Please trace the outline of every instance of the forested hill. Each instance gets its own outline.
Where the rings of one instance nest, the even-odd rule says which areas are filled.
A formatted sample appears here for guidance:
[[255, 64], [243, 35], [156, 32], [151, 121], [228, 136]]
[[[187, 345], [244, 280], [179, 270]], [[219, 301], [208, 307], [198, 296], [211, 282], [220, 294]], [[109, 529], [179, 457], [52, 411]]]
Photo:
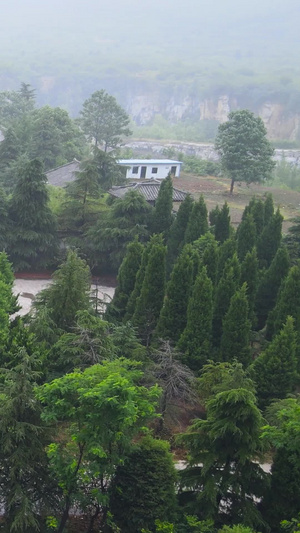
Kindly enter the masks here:
[[196, 1], [146, 0], [113, 0], [109, 2], [70, 0], [49, 2], [12, 0], [1, 15], [0, 26], [0, 90], [15, 89], [24, 81], [37, 88], [39, 103], [63, 106], [76, 115], [86, 97], [96, 90], [103, 88], [116, 96], [138, 124], [152, 123], [155, 118], [175, 122], [206, 122], [196, 140], [213, 137], [217, 121], [222, 121], [228, 110], [238, 107], [248, 107], [262, 114], [272, 138], [298, 139], [298, 132], [300, 92], [297, 88], [300, 76], [298, 61], [300, 46], [298, 36], [298, 0], [254, 0], [250, 3], [233, 0]]

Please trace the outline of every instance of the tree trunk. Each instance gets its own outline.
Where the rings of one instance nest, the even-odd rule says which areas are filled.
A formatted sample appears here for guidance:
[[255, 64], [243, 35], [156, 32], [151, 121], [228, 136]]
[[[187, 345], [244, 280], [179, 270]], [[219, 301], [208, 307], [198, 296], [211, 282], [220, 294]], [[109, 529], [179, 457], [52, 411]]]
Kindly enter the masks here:
[[230, 195], [232, 195], [233, 194], [233, 190], [235, 181], [232, 177], [230, 189]]
[[63, 533], [66, 524], [69, 518], [69, 513], [71, 504], [69, 496], [67, 496], [66, 501], [65, 508], [63, 514], [61, 518], [60, 524], [57, 530], [57, 533]]

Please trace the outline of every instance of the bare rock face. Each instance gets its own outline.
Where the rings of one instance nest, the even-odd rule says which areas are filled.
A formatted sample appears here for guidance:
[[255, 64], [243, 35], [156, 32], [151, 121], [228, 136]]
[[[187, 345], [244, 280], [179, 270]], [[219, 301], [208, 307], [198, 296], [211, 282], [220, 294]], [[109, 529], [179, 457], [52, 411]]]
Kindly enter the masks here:
[[[237, 98], [222, 94], [215, 98], [205, 98], [201, 99], [194, 95], [161, 95], [158, 91], [137, 94], [127, 97], [126, 108], [127, 111], [138, 125], [143, 125], [150, 124], [154, 120], [155, 116], [160, 115], [171, 122], [176, 123], [186, 119], [190, 119], [194, 122], [205, 120], [213, 120], [223, 124], [226, 120], [230, 111], [242, 108]], [[281, 103], [271, 102], [264, 102], [258, 109], [254, 110], [262, 119], [267, 129], [269, 138], [272, 139], [284, 139], [295, 140], [299, 136], [300, 126], [300, 114], [289, 114]]]

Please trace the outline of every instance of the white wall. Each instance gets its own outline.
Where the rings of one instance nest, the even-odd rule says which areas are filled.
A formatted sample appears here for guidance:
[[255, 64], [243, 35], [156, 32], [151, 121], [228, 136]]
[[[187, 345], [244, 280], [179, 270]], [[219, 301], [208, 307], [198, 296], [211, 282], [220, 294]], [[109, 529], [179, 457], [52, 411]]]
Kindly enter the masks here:
[[[139, 179], [162, 179], [166, 178], [172, 167], [176, 167], [175, 177], [179, 177], [180, 173], [180, 165], [155, 164], [151, 163], [150, 165], [145, 164], [141, 165], [131, 166], [127, 170], [126, 178]], [[145, 176], [141, 176], [142, 167], [146, 167], [146, 172]], [[133, 170], [138, 167], [138, 171], [134, 173]], [[156, 168], [158, 172], [152, 172]]]

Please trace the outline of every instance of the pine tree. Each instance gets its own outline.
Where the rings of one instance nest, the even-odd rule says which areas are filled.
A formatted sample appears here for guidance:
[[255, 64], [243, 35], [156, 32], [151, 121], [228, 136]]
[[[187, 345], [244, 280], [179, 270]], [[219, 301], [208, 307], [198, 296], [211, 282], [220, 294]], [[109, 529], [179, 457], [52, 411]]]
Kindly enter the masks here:
[[221, 341], [221, 356], [224, 361], [232, 362], [235, 359], [242, 363], [245, 368], [251, 363], [250, 342], [250, 330], [251, 324], [248, 318], [248, 312], [247, 287], [245, 283], [231, 298], [229, 309], [224, 318], [222, 326], [223, 331]]
[[239, 264], [235, 253], [232, 259], [227, 260], [222, 276], [216, 288], [213, 317], [213, 342], [215, 346], [219, 346], [222, 334], [222, 326], [223, 320], [229, 308], [231, 298], [239, 287], [240, 279], [238, 268]]
[[182, 251], [175, 264], [169, 281], [167, 285], [165, 298], [157, 326], [156, 333], [161, 339], [169, 339], [176, 343], [186, 326], [187, 318], [187, 309], [189, 297], [193, 283], [193, 275], [194, 263], [190, 251], [187, 246]]
[[106, 319], [114, 319], [121, 320], [124, 318], [128, 301], [131, 294], [134, 289], [137, 273], [140, 268], [144, 246], [137, 240], [135, 240], [127, 245], [127, 252], [119, 269], [117, 280], [118, 284], [115, 291], [114, 296], [106, 311]]
[[148, 261], [151, 248], [155, 240], [151, 239], [149, 243], [144, 247], [142, 255], [141, 262], [140, 266], [137, 272], [134, 287], [130, 295], [126, 306], [126, 310], [124, 318], [124, 322], [131, 321], [135, 311], [136, 307], [137, 300], [140, 295], [145, 275], [145, 273]]
[[280, 288], [275, 307], [274, 308], [269, 315], [267, 323], [267, 338], [272, 338], [272, 336], [278, 334], [283, 326], [288, 316], [292, 316], [295, 321], [295, 329], [298, 336], [300, 333], [300, 261], [298, 261], [297, 265], [293, 266], [290, 270], [287, 276], [283, 281]]
[[10, 258], [16, 270], [29, 269], [38, 269], [47, 267], [52, 263], [57, 251], [57, 239], [55, 231], [56, 226], [54, 217], [48, 205], [48, 194], [46, 186], [46, 177], [42, 170], [42, 164], [37, 160], [33, 160], [25, 165], [15, 189], [9, 207], [9, 216], [12, 222], [9, 245], [8, 250]]
[[163, 233], [165, 239], [168, 237], [171, 225], [172, 225], [173, 219], [172, 211], [173, 207], [173, 187], [171, 175], [167, 175], [169, 176], [163, 180], [160, 186], [158, 197], [156, 201], [152, 216], [152, 221], [151, 225], [152, 233]]
[[260, 266], [268, 268], [276, 254], [281, 242], [282, 236], [282, 225], [283, 217], [280, 213], [279, 209], [277, 209], [276, 213], [271, 217], [268, 223], [263, 230], [257, 242], [257, 250]]
[[282, 282], [288, 273], [290, 264], [289, 257], [286, 247], [281, 246], [277, 251], [275, 256], [268, 270], [264, 272], [263, 276], [258, 285], [255, 307], [255, 313], [257, 317], [257, 329], [260, 330], [265, 326], [269, 312], [272, 310], [275, 305], [279, 289]]
[[207, 274], [206, 269], [204, 266], [200, 271], [196, 279], [188, 305], [187, 316], [187, 325], [179, 340], [177, 347], [182, 354], [182, 362], [195, 371], [199, 371], [209, 358], [211, 347], [211, 340], [212, 320], [213, 304], [212, 299], [213, 288], [212, 283]]
[[256, 244], [256, 226], [252, 214], [247, 214], [246, 218], [240, 223], [237, 234], [237, 251], [240, 262], [244, 260], [247, 252], [251, 251]]
[[214, 232], [216, 241], [220, 242], [221, 243], [225, 242], [230, 236], [230, 215], [229, 208], [227, 202], [225, 202], [218, 214], [217, 214], [215, 222], [215, 228]]
[[90, 299], [90, 284], [91, 280], [89, 267], [84, 260], [80, 259], [75, 251], [69, 250], [66, 261], [60, 265], [53, 275], [53, 284], [40, 292], [34, 304], [38, 316], [39, 309], [47, 309], [51, 320], [56, 324], [57, 328], [67, 331], [71, 331], [76, 322], [76, 312], [91, 308]]
[[184, 238], [186, 230], [191, 213], [193, 205], [193, 199], [191, 195], [187, 195], [181, 204], [178, 211], [176, 216], [172, 223], [169, 234], [167, 244], [167, 274], [169, 275], [171, 272], [176, 259], [180, 253], [182, 249], [184, 242]]
[[225, 266], [226, 263], [228, 259], [231, 259], [236, 251], [237, 246], [235, 238], [230, 238], [225, 241], [219, 248], [218, 261], [217, 275], [217, 279], [218, 281], [222, 277]]
[[152, 334], [155, 330], [163, 303], [165, 288], [165, 268], [166, 248], [163, 243], [163, 238], [161, 234], [153, 236], [147, 264], [140, 294], [136, 301], [136, 305], [132, 320], [133, 325], [136, 327], [140, 337], [145, 345], [148, 346], [150, 342]]
[[207, 208], [203, 196], [201, 195], [198, 201], [194, 203], [185, 234], [185, 243], [191, 243], [198, 239], [208, 231], [208, 219]]
[[274, 214], [274, 204], [272, 194], [268, 193], [266, 196], [266, 198], [264, 204], [264, 225], [267, 226], [271, 219]]
[[256, 384], [256, 388], [259, 401], [262, 407], [266, 407], [269, 403], [275, 399], [281, 399], [285, 398], [287, 394], [293, 392], [296, 383], [297, 375], [296, 346], [296, 336], [294, 328], [294, 319], [291, 317], [287, 317], [286, 321], [279, 333], [273, 339], [265, 351], [260, 354], [254, 362], [252, 366], [253, 378]]
[[258, 262], [256, 248], [253, 248], [252, 252], [248, 252], [244, 260], [241, 265], [241, 284], [246, 283], [247, 285], [247, 296], [249, 307], [249, 312], [248, 316], [253, 326], [256, 325], [256, 321], [255, 308], [257, 289], [258, 281]]
[[146, 530], [155, 531], [155, 520], [173, 520], [176, 509], [176, 497], [175, 492], [176, 472], [174, 467], [173, 458], [166, 442], [152, 439], [148, 436], [139, 443], [134, 445], [128, 459], [123, 466], [118, 467], [112, 486], [112, 494], [110, 504], [110, 509], [117, 525], [123, 533], [139, 533]]
[[13, 162], [17, 160], [20, 154], [19, 141], [13, 129], [12, 128], [8, 128], [5, 133], [4, 139], [0, 144], [0, 173], [8, 166]]

